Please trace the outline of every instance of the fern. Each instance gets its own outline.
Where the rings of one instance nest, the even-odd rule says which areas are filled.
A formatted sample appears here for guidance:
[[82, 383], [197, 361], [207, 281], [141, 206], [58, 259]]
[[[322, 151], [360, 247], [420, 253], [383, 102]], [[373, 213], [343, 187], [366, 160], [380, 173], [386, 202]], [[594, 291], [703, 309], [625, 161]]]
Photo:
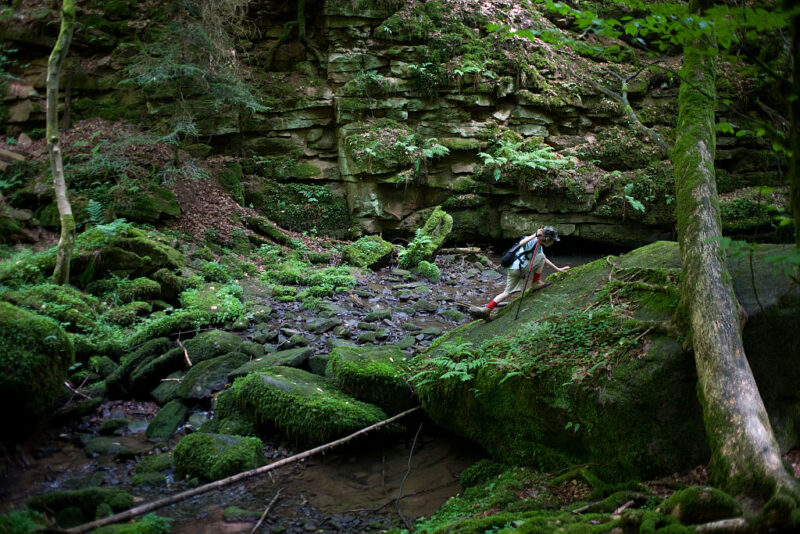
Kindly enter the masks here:
[[92, 226], [99, 226], [103, 224], [105, 219], [104, 214], [103, 204], [93, 199], [90, 199], [87, 206], [87, 210], [89, 217], [89, 221]]

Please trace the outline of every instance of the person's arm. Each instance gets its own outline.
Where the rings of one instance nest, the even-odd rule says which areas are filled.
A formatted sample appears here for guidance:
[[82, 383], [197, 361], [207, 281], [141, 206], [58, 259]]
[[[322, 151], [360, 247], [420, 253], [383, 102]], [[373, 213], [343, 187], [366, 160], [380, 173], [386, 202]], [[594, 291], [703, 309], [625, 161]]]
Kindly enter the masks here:
[[522, 239], [519, 243], [522, 246], [526, 245], [529, 242], [535, 238], [540, 236], [541, 234], [542, 228], [539, 228], [535, 233], [528, 236]]
[[569, 267], [571, 266], [565, 266], [562, 268], [560, 268], [555, 265], [546, 257], [545, 258], [545, 263], [555, 270], [559, 272], [563, 272], [571, 268]]

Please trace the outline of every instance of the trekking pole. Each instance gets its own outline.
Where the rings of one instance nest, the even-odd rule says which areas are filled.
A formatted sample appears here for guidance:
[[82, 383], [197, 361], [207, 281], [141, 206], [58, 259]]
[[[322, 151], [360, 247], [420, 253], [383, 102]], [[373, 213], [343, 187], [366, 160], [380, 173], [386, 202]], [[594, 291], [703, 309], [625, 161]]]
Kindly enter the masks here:
[[527, 277], [525, 278], [519, 304], [515, 316], [514, 320], [516, 321], [518, 317], [525, 294], [528, 278], [532, 276], [532, 269], [533, 261], [536, 256], [537, 249], [539, 244], [537, 236], [537, 241], [534, 247], [533, 252], [529, 264], [529, 272]]

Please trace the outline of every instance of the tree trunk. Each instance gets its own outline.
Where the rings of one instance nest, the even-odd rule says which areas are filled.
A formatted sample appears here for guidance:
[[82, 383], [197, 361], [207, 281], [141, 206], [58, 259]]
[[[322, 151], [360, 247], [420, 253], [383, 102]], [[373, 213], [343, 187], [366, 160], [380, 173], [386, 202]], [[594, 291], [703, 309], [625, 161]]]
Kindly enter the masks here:
[[[800, 80], [800, 14], [796, 9], [790, 20], [792, 64], [792, 83], [790, 97], [790, 148], [792, 153], [790, 162], [789, 181], [791, 189], [791, 211], [793, 216], [796, 246], [800, 247], [800, 132], [797, 131], [800, 127]], [[785, 10], [790, 11], [794, 0], [785, 0]]]
[[715, 238], [722, 236], [714, 169], [715, 147], [715, 47], [705, 40], [687, 44], [684, 53], [684, 75], [679, 92], [677, 138], [671, 157], [675, 171], [678, 229], [682, 266], [681, 304], [689, 321], [699, 383], [698, 390], [711, 452], [711, 470], [714, 483], [735, 495], [753, 498], [762, 503], [776, 493], [798, 495], [796, 482], [783, 465], [779, 449], [742, 344], [739, 310], [724, 254]]
[[75, 223], [67, 193], [60, 142], [58, 122], [58, 80], [60, 69], [69, 47], [74, 29], [76, 8], [74, 0], [63, 0], [62, 4], [60, 33], [49, 58], [47, 80], [46, 133], [54, 185], [54, 191], [61, 222], [61, 233], [57, 251], [57, 258], [53, 278], [55, 284], [65, 284], [69, 282], [70, 264], [75, 238]]

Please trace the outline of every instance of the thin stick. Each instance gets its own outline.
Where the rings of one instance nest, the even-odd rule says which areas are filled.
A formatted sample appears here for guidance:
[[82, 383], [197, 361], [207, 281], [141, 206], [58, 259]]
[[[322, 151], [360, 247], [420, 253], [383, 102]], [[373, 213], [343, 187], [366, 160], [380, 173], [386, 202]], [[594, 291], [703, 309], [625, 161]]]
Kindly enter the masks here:
[[419, 410], [419, 405], [383, 421], [374, 424], [342, 438], [295, 455], [252, 470], [241, 473], [149, 503], [145, 504], [111, 516], [65, 530], [57, 531], [67, 534], [79, 534], [109, 524], [120, 522], [165, 506], [179, 502], [214, 489], [220, 488], [245, 479], [268, 472], [283, 466], [335, 447], [388, 424]]
[[183, 349], [184, 357], [188, 367], [192, 367], [192, 363], [189, 357], [188, 352], [181, 342], [179, 338], [176, 343]]
[[275, 495], [272, 499], [267, 507], [262, 514], [259, 520], [253, 528], [249, 534], [254, 534], [258, 529], [262, 523], [279, 496], [282, 490], [283, 489], [279, 489]]
[[420, 423], [410, 450], [408, 461], [408, 469], [399, 487], [398, 495], [395, 501], [396, 510], [408, 529], [413, 531], [412, 527], [400, 511], [399, 504], [402, 494], [403, 487], [411, 471], [411, 462], [415, 446], [419, 435], [424, 424]]

